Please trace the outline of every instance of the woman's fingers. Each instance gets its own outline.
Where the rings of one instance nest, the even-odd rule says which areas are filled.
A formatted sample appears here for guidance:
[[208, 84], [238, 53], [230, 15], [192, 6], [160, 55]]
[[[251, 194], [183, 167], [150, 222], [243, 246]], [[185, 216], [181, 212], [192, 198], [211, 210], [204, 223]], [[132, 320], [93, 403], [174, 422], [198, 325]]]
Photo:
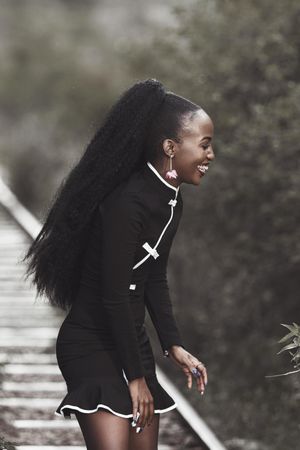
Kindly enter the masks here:
[[197, 368], [201, 373], [205, 384], [206, 385], [208, 381], [207, 371], [203, 363], [198, 363]]
[[154, 402], [153, 399], [150, 403], [149, 407], [150, 411], [150, 418], [148, 422], [148, 425], [151, 425], [152, 422], [154, 417]]
[[145, 401], [140, 402], [140, 406], [139, 411], [140, 411], [140, 415], [139, 419], [137, 423], [137, 426], [143, 428], [146, 426], [148, 421], [150, 417], [150, 402], [147, 400], [143, 400]]
[[138, 407], [138, 402], [134, 402], [133, 405], [133, 421], [135, 420], [136, 422], [139, 416]]
[[203, 394], [208, 380], [206, 367], [205, 367], [203, 363], [201, 362], [196, 358], [189, 354], [187, 360], [187, 365], [183, 365], [183, 370], [185, 373], [188, 379], [188, 388], [191, 389], [192, 387], [192, 380], [193, 376], [196, 380], [197, 384], [197, 389]]
[[188, 369], [187, 376], [188, 380], [187, 385], [190, 390], [192, 388], [192, 384], [193, 378], [191, 373]]
[[146, 425], [148, 425], [148, 426], [152, 423], [154, 412], [154, 404], [153, 400], [150, 399], [148, 405], [148, 415], [149, 413]]
[[144, 429], [147, 424], [151, 424], [154, 414], [154, 401], [152, 396], [145, 382], [143, 382], [139, 393], [133, 391], [132, 397], [133, 399], [133, 419], [131, 424], [135, 429], [136, 432], [140, 432]]
[[149, 414], [149, 405], [147, 401], [144, 401], [144, 413], [143, 418], [141, 422], [141, 427], [143, 428], [145, 427], [148, 420]]
[[142, 423], [144, 419], [145, 411], [144, 403], [141, 401], [139, 404], [139, 413], [140, 413], [137, 423], [137, 427], [142, 427]]
[[200, 393], [204, 392], [205, 388], [205, 387], [202, 375], [201, 374], [198, 378], [197, 376], [197, 387], [198, 391], [202, 392]]
[[189, 368], [187, 366], [183, 366], [182, 369], [185, 374], [187, 377], [187, 386], [190, 390], [192, 387], [192, 375]]
[[152, 421], [154, 412], [154, 404], [152, 400], [146, 400], [139, 403], [139, 411], [140, 413], [139, 418], [136, 424], [137, 429], [140, 432], [144, 429], [147, 424], [150, 425]]
[[147, 406], [148, 412], [147, 419], [145, 425], [150, 425], [153, 419], [154, 409], [154, 403], [152, 398], [150, 399], [148, 399]]
[[204, 363], [201, 363], [197, 365], [197, 369], [201, 374], [201, 379], [203, 383], [203, 386], [207, 384], [208, 380], [207, 373], [207, 371], [204, 365], [202, 364]]
[[207, 385], [207, 372], [205, 367], [204, 364], [196, 360], [190, 370], [191, 370], [197, 381], [197, 388], [203, 395], [205, 388], [206, 383]]

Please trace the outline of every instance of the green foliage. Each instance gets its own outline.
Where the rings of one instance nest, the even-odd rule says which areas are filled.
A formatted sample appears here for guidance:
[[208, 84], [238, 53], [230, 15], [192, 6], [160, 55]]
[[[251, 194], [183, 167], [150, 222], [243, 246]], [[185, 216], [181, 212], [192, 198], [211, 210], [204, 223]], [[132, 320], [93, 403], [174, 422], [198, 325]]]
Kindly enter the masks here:
[[[223, 324], [225, 336], [234, 316], [234, 327], [240, 335], [241, 329], [252, 329], [268, 332], [283, 318], [290, 319], [296, 307], [295, 292], [299, 288], [300, 248], [300, 213], [299, 202], [300, 180], [299, 171], [300, 151], [298, 133], [300, 94], [299, 73], [299, 51], [300, 33], [298, 23], [300, 12], [299, 2], [292, 0], [285, 2], [242, 0], [238, 2], [215, 0], [198, 0], [188, 8], [178, 7], [175, 11], [177, 26], [166, 28], [147, 45], [143, 42], [126, 53], [135, 72], [142, 78], [146, 74], [162, 79], [170, 88], [200, 104], [213, 118], [215, 125], [215, 160], [198, 190], [186, 185], [184, 233], [182, 246], [189, 250], [192, 263], [184, 265], [180, 282], [187, 279], [192, 283], [190, 299], [191, 311], [200, 303], [209, 309], [208, 321], [213, 311], [215, 320]], [[197, 294], [200, 281], [201, 297]]]
[[[300, 190], [300, 148], [299, 144], [300, 64], [300, 3], [295, 0], [283, 2], [247, 0], [200, 0], [174, 10], [174, 20], [150, 41], [131, 46], [124, 56], [130, 63], [134, 74], [142, 78], [147, 74], [162, 80], [169, 88], [201, 105], [213, 119], [215, 126], [214, 147], [216, 158], [199, 187], [184, 186], [184, 215], [171, 258], [175, 275], [171, 280], [179, 325], [184, 331], [185, 343], [206, 363], [213, 392], [204, 407], [193, 394], [189, 398], [192, 404], [215, 423], [224, 437], [244, 433], [271, 444], [272, 450], [295, 446], [295, 412], [298, 408], [299, 384], [289, 385], [285, 379], [264, 379], [271, 366], [281, 365], [272, 352], [278, 323], [290, 323], [299, 316], [300, 230], [299, 194]], [[265, 423], [266, 429], [260, 431], [260, 423]], [[274, 398], [278, 412], [274, 413]]]
[[[280, 374], [265, 376], [269, 378], [288, 375], [300, 372], [300, 326], [294, 322], [292, 325], [284, 324], [280, 324], [290, 330], [290, 332], [281, 338], [278, 342], [281, 343], [285, 342], [291, 339], [291, 342], [285, 345], [277, 354], [279, 354], [285, 351], [289, 351], [289, 352], [292, 357], [291, 362], [295, 362], [295, 365], [293, 367], [297, 370]], [[295, 349], [295, 353], [291, 352], [290, 349]]]
[[0, 436], [0, 449], [3, 450], [15, 450], [15, 446], [10, 442], [9, 441], [5, 441], [5, 438], [2, 436]]
[[294, 322], [293, 325], [281, 324], [282, 325], [286, 327], [291, 331], [280, 340], [277, 342], [281, 343], [285, 342], [289, 339], [292, 339], [292, 342], [284, 346], [277, 354], [279, 354], [283, 352], [291, 349], [295, 349], [297, 351], [294, 353], [289, 351], [290, 355], [292, 355], [292, 357], [291, 361], [295, 361], [295, 363], [294, 368], [299, 369], [296, 371], [300, 371], [300, 326]]

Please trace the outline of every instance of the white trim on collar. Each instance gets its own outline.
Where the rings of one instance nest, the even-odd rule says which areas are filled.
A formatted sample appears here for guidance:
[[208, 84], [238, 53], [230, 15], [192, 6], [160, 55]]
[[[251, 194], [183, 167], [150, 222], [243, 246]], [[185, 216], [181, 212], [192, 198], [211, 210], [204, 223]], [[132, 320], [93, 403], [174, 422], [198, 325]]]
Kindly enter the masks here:
[[176, 194], [177, 194], [179, 190], [179, 186], [177, 187], [174, 186], [169, 183], [163, 178], [152, 164], [148, 161], [147, 162], [148, 167], [155, 173], [155, 174], [165, 185], [174, 190], [175, 190]]

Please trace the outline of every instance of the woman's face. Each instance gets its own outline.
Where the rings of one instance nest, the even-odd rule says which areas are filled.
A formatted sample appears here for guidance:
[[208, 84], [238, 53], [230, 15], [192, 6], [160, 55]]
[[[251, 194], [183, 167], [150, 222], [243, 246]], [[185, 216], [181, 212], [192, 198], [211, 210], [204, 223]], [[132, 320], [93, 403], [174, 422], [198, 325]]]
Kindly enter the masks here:
[[203, 109], [198, 109], [193, 115], [192, 119], [188, 118], [192, 115], [190, 114], [184, 119], [182, 128], [179, 137], [181, 142], [179, 143], [169, 139], [164, 140], [163, 145], [164, 150], [167, 155], [174, 154], [172, 161], [172, 169], [176, 169], [179, 178], [169, 180], [175, 187], [183, 182], [196, 185], [199, 185], [200, 181], [206, 174], [209, 170], [208, 167], [210, 163], [215, 157], [212, 146], [213, 130], [213, 122]]

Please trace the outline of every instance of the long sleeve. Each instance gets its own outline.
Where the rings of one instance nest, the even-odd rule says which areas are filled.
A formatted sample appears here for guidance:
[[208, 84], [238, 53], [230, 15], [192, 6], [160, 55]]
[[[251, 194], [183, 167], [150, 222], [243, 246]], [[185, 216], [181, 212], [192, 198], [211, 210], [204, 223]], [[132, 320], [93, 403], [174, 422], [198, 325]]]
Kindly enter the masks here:
[[153, 262], [153, 266], [145, 286], [145, 303], [158, 336], [163, 352], [166, 357], [168, 354], [168, 349], [173, 345], [180, 345], [185, 348], [173, 314], [173, 310], [170, 297], [167, 276], [167, 264], [170, 251], [170, 247], [168, 252], [160, 256], [157, 260]]
[[126, 193], [126, 195], [121, 194], [106, 206], [102, 215], [102, 233], [103, 239], [102, 246], [103, 268], [101, 275], [101, 289], [103, 305], [107, 313], [114, 338], [126, 377], [129, 381], [144, 376], [144, 370], [142, 365], [135, 324], [131, 308], [129, 296], [129, 288], [135, 253], [139, 242], [139, 238], [146, 220], [144, 208], [134, 193]]

